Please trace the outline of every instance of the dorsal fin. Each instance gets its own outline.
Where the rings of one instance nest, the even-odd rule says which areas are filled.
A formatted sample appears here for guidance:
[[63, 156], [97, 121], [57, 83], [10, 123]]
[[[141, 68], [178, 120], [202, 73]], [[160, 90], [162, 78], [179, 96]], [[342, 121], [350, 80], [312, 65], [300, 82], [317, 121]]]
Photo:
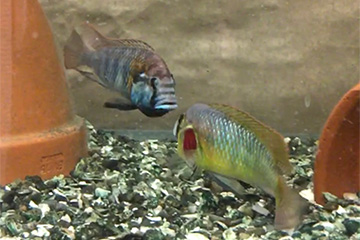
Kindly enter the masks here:
[[217, 110], [222, 112], [229, 118], [255, 134], [260, 141], [267, 147], [273, 158], [280, 174], [286, 173], [290, 173], [293, 168], [289, 160], [288, 151], [287, 146], [281, 134], [280, 134], [273, 129], [265, 125], [247, 113], [239, 110], [227, 105], [221, 104], [209, 104], [209, 106]]
[[86, 23], [84, 23], [77, 27], [77, 31], [81, 37], [83, 41], [87, 47], [94, 50], [99, 49], [104, 47], [119, 46], [135, 47], [151, 51], [155, 51], [154, 50], [150, 45], [145, 42], [141, 40], [131, 39], [121, 39], [109, 38], [104, 36], [99, 32], [96, 30], [94, 26], [89, 23], [84, 22]]

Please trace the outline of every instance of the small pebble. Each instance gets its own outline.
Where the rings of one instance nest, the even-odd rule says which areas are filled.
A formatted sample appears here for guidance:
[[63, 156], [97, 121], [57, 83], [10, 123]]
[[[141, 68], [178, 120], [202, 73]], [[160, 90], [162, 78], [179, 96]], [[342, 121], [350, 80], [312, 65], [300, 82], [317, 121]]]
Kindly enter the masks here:
[[209, 238], [200, 233], [190, 233], [186, 234], [186, 240], [209, 240]]
[[348, 234], [350, 236], [357, 232], [359, 230], [360, 226], [360, 218], [356, 219], [346, 219], [342, 222], [345, 227]]
[[225, 240], [235, 240], [237, 239], [236, 234], [231, 228], [229, 228], [225, 230], [222, 235]]
[[359, 198], [355, 193], [354, 193], [344, 193], [343, 195], [344, 199], [349, 200], [355, 201], [360, 199]]
[[316, 149], [315, 141], [296, 137], [289, 137], [285, 139], [290, 147], [290, 161], [296, 170], [286, 178], [287, 184], [296, 189], [303, 189], [299, 194], [310, 202], [310, 208], [299, 228], [295, 232], [274, 230], [275, 199], [261, 190], [241, 182], [244, 189], [244, 196], [239, 196], [215, 184], [208, 172], [195, 171], [184, 162], [177, 154], [177, 143], [172, 140], [148, 140], [138, 141], [108, 131], [97, 130], [86, 121], [88, 127], [90, 156], [80, 159], [70, 176], [60, 175], [45, 181], [38, 177], [30, 177], [23, 181], [17, 180], [0, 188], [0, 238], [14, 236], [26, 239], [95, 239], [144, 240], [193, 239], [230, 240], [234, 239], [305, 240], [330, 240], [355, 239], [359, 235], [360, 209], [358, 195], [345, 194], [343, 199], [325, 192], [326, 203], [324, 207], [313, 202], [313, 167]]
[[108, 197], [111, 192], [111, 191], [104, 189], [100, 188], [96, 188], [95, 191], [95, 196], [97, 197], [104, 198]]
[[252, 210], [253, 210], [265, 216], [266, 216], [270, 213], [266, 208], [265, 209], [263, 205], [258, 202], [256, 203], [252, 206]]

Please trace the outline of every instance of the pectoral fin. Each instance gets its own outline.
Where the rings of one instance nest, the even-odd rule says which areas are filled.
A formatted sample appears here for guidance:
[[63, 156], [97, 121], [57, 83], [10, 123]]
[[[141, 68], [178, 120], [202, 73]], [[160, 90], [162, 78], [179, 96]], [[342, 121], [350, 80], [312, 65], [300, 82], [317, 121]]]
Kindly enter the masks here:
[[246, 193], [245, 189], [240, 183], [238, 180], [225, 177], [221, 175], [211, 172], [207, 172], [215, 182], [216, 182], [223, 188], [232, 192], [237, 196], [240, 197], [246, 195]]
[[138, 108], [128, 100], [127, 99], [119, 98], [113, 98], [111, 99], [110, 99], [104, 103], [104, 107], [109, 108], [114, 108], [125, 111], [134, 110]]

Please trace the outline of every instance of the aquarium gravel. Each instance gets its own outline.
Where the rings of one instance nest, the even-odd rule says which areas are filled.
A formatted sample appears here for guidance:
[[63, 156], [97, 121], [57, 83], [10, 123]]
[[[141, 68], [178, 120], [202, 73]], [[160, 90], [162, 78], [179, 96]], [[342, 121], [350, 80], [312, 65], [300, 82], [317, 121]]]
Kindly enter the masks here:
[[288, 184], [299, 190], [301, 195], [310, 201], [309, 211], [299, 229], [293, 232], [275, 231], [273, 225], [275, 200], [260, 190], [243, 183], [247, 194], [239, 197], [221, 188], [205, 173], [195, 173], [177, 156], [176, 149], [177, 143], [172, 140], [154, 140], [138, 141], [110, 132], [95, 129], [88, 123], [90, 156], [80, 160], [70, 176], [66, 177], [60, 175], [45, 181], [37, 176], [29, 176], [23, 181], [15, 181], [0, 188], [0, 239], [83, 239], [120, 239], [127, 240], [138, 239], [161, 240], [165, 239], [212, 240], [222, 239], [226, 240], [241, 239], [279, 239], [283, 240], [300, 239], [310, 240], [321, 239], [339, 240], [346, 239], [360, 239], [360, 207], [359, 194], [345, 194], [344, 199], [340, 199], [328, 193], [324, 194], [327, 202], [324, 207], [314, 203], [312, 189], [313, 166], [316, 143], [315, 139], [302, 139], [298, 137], [287, 137], [291, 156], [290, 160], [294, 166], [294, 174], [287, 177]]

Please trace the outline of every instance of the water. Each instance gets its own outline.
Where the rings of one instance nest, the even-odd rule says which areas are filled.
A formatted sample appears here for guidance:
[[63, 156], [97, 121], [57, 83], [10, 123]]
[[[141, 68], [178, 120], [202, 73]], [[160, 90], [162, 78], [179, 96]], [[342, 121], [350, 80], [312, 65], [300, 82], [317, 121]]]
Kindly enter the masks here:
[[[351, 4], [329, 3], [325, 14], [323, 4], [310, 2], [293, 3], [285, 1], [244, 1], [240, 2], [230, 1], [225, 3], [202, 1], [179, 1], [170, 3], [159, 1], [154, 2], [143, 0], [136, 4], [131, 1], [109, 1], [105, 4], [100, 1], [92, 0], [84, 3], [73, 0], [63, 2], [41, 0], [42, 5], [52, 27], [62, 56], [61, 50], [74, 27], [86, 21], [96, 26], [101, 33], [110, 37], [134, 38], [143, 40], [152, 46], [165, 60], [176, 81], [176, 92], [179, 108], [159, 119], [149, 119], [138, 111], [121, 112], [115, 109], [107, 109], [103, 107], [103, 102], [118, 94], [106, 90], [72, 70], [66, 71], [76, 112], [99, 128], [114, 129], [158, 130], [170, 131], [178, 116], [195, 102], [219, 102], [232, 105], [248, 112], [283, 133], [299, 134], [306, 128], [308, 133], [319, 134], [329, 113], [341, 96], [358, 81], [358, 64], [345, 64], [358, 62], [358, 52], [356, 20], [355, 0]], [[61, 14], [65, 8], [67, 13]], [[335, 23], [330, 26], [329, 21]], [[310, 7], [312, 12], [308, 13]]]
[[[53, 176], [47, 179], [33, 176], [0, 187], [0, 236], [37, 237], [44, 239], [227, 239], [282, 239], [288, 235], [295, 239], [328, 238], [335, 239], [358, 239], [360, 226], [358, 217], [360, 204], [359, 193], [350, 193], [344, 200], [328, 194], [328, 203], [322, 207], [314, 203], [314, 164], [322, 129], [332, 109], [342, 96], [359, 81], [358, 13], [356, 1], [341, 2], [330, 0], [326, 4], [312, 1], [234, 1], [211, 1], [203, 0], [161, 1], [139, 0], [110, 1], [90, 0], [86, 1], [70, 0], [65, 1], [39, 0], [53, 32], [61, 65], [63, 62], [63, 48], [74, 27], [84, 22], [92, 23], [100, 33], [107, 37], [140, 39], [151, 45], [167, 64], [176, 82], [177, 109], [157, 118], [149, 118], [137, 110], [123, 111], [103, 107], [104, 103], [120, 93], [108, 90], [73, 70], [65, 70], [71, 100], [76, 114], [89, 122], [87, 132], [91, 135], [88, 140], [89, 156], [78, 161], [71, 174]], [[310, 203], [311, 207], [299, 229], [289, 233], [277, 231], [273, 227], [275, 200], [261, 190], [245, 184], [246, 196], [240, 197], [216, 182], [209, 174], [189, 168], [177, 153], [177, 143], [172, 131], [177, 118], [193, 104], [199, 102], [228, 104], [245, 111], [278, 131], [285, 137], [289, 147], [290, 161], [296, 170], [287, 177], [287, 184], [299, 191]], [[34, 40], [43, 37], [37, 31], [30, 34]]]

